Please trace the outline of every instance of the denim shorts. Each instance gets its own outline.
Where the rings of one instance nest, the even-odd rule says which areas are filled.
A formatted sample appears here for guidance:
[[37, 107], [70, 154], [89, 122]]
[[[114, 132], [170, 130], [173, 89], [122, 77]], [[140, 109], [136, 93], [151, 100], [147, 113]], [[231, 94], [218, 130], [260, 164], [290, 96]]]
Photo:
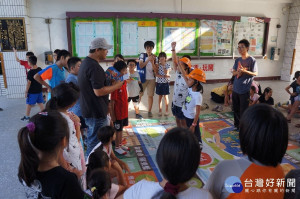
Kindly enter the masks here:
[[172, 103], [172, 112], [175, 117], [181, 120], [184, 119], [185, 119], [185, 118], [182, 111], [182, 107], [179, 107], [175, 105]]
[[169, 83], [157, 83], [156, 86], [156, 94], [159, 95], [168, 95], [170, 94], [169, 89]]

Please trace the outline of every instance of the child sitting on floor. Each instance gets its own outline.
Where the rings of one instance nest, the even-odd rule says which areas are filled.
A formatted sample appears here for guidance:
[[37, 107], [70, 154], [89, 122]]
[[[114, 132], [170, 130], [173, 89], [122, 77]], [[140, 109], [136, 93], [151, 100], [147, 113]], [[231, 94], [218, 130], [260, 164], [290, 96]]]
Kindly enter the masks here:
[[253, 86], [251, 86], [250, 91], [249, 107], [250, 106], [256, 104], [260, 96], [256, 93], [256, 88]]
[[92, 171], [91, 174], [88, 179], [88, 189], [86, 192], [87, 195], [88, 193], [89, 198], [96, 199], [110, 199], [110, 196], [109, 198], [108, 193], [111, 187], [111, 181], [109, 173], [102, 169], [96, 169]]
[[265, 89], [262, 95], [259, 97], [258, 102], [259, 103], [263, 103], [271, 105], [274, 105], [274, 99], [272, 97], [272, 89], [269, 87], [265, 88]]
[[[95, 152], [98, 148], [103, 151], [106, 152], [110, 160], [112, 171], [113, 171], [118, 174], [117, 175], [118, 180], [118, 184], [125, 185], [126, 185], [126, 183], [125, 178], [123, 172], [123, 168], [126, 172], [130, 172], [130, 170], [127, 164], [115, 156], [115, 154], [112, 147], [112, 142], [114, 139], [115, 131], [114, 127], [106, 126], [101, 128], [98, 132], [97, 136], [100, 142], [97, 144], [91, 152], [87, 159], [88, 160], [90, 159], [91, 154]], [[89, 164], [89, 163], [87, 160], [87, 164]]]
[[[87, 176], [87, 184], [89, 184], [89, 180], [88, 182], [89, 176], [90, 176], [92, 171], [96, 169], [103, 169], [108, 172], [110, 173], [111, 177], [117, 177], [117, 173], [112, 170], [111, 167], [111, 163], [108, 156], [106, 152], [104, 152], [101, 148], [97, 148], [94, 152], [90, 154], [88, 161], [86, 176]], [[125, 183], [123, 182], [119, 182], [119, 184], [111, 183], [111, 187], [107, 194], [109, 199], [113, 199], [118, 197], [120, 195], [125, 191], [127, 187]]]

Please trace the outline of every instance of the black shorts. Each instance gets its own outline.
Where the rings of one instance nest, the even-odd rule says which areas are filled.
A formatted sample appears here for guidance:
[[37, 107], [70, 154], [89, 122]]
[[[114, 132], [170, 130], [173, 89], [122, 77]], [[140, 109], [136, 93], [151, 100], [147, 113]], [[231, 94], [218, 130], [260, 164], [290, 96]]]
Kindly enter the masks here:
[[123, 127], [126, 126], [128, 126], [128, 118], [126, 118], [122, 120], [117, 120], [114, 122], [114, 126], [117, 132], [119, 131], [123, 131]]
[[132, 99], [132, 101], [138, 103], [139, 101], [139, 96], [135, 96], [137, 97], [128, 97], [128, 101], [129, 103]]

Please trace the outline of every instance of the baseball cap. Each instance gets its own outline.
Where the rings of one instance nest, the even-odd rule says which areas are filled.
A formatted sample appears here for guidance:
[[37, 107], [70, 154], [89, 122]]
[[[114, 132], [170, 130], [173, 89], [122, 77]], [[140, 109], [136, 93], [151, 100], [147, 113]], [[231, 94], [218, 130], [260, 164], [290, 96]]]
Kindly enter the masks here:
[[91, 41], [91, 43], [89, 47], [90, 50], [101, 48], [102, 49], [107, 49], [107, 50], [112, 48], [113, 46], [108, 44], [106, 40], [103, 38], [95, 38], [95, 39]]

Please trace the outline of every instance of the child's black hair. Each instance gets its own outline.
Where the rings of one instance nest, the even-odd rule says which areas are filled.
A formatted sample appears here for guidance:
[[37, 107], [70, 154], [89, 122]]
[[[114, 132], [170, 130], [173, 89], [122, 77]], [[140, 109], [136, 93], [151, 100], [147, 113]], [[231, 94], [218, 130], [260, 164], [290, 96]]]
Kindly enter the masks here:
[[192, 59], [190, 55], [183, 55], [182, 57], [184, 58], [185, 57], [189, 59], [191, 62]]
[[153, 41], [147, 41], [144, 43], [144, 47], [146, 50], [146, 47], [153, 47], [153, 49], [155, 45]]
[[158, 56], [158, 58], [163, 57], [167, 59], [167, 56], [165, 52], [160, 52]]
[[297, 80], [300, 75], [300, 71], [296, 71], [294, 75], [294, 76], [293, 80]]
[[52, 90], [51, 95], [51, 99], [47, 102], [46, 107], [47, 110], [53, 110], [64, 109], [71, 106], [74, 103], [78, 100], [79, 96], [79, 87], [73, 83], [71, 82], [69, 83], [64, 83], [60, 84], [54, 88]]
[[115, 62], [113, 66], [116, 70], [120, 72], [121, 70], [128, 67], [126, 63], [123, 61], [118, 61], [116, 62]]
[[62, 58], [60, 57], [64, 57], [66, 60], [66, 58], [71, 56], [70, 52], [66, 50], [60, 50], [58, 54], [57, 55], [57, 61], [58, 61]]
[[37, 171], [40, 161], [37, 153], [42, 152], [46, 154], [51, 154], [58, 153], [58, 146], [65, 137], [66, 137], [68, 141], [69, 135], [69, 128], [67, 122], [63, 117], [58, 111], [50, 111], [46, 112], [42, 112], [35, 115], [31, 118], [28, 125], [20, 129], [18, 135], [18, 141], [20, 149], [21, 154], [21, 158], [18, 171], [18, 175], [20, 182], [24, 181], [28, 187], [31, 185], [37, 177]]
[[247, 48], [249, 48], [250, 44], [248, 40], [247, 39], [244, 39], [240, 40], [238, 44], [245, 44], [243, 45]]
[[267, 87], [264, 89], [263, 96], [265, 96], [265, 94], [270, 92], [271, 91], [273, 90], [269, 87]]
[[125, 60], [123, 56], [124, 55], [118, 54], [117, 54], [114, 56], [114, 60], [117, 58], [119, 58], [123, 60], [124, 62]]
[[31, 57], [29, 56], [34, 56], [34, 53], [30, 51], [26, 53], [26, 56]]
[[36, 65], [37, 63], [37, 57], [33, 55], [34, 56], [30, 56], [28, 59], [28, 62], [33, 65]]
[[256, 89], [255, 86], [250, 86], [252, 87], [250, 89], [255, 92], [253, 93], [256, 93]]
[[68, 68], [70, 71], [72, 67], [76, 67], [74, 66], [79, 62], [81, 62], [81, 59], [78, 57], [71, 57], [68, 61], [67, 63], [68, 67]]
[[[187, 129], [179, 128], [172, 128], [169, 132], [165, 134], [160, 143], [157, 150], [156, 159], [159, 169], [165, 179], [171, 184], [175, 186], [186, 182], [194, 176], [199, 164], [201, 152], [196, 136]], [[160, 191], [151, 198], [177, 198], [169, 193], [164, 191]]]
[[235, 77], [236, 76], [232, 76], [228, 83], [228, 85], [233, 85]]
[[92, 191], [92, 195], [93, 199], [101, 199], [111, 188], [111, 181], [110, 174], [104, 170], [102, 169], [96, 169], [92, 171], [87, 184], [89, 189], [90, 190]]
[[194, 82], [193, 85], [189, 87], [191, 88], [195, 86], [196, 86], [196, 91], [199, 92], [203, 93], [204, 89], [203, 91], [203, 87], [202, 83], [194, 79], [193, 78]]
[[98, 132], [97, 131], [97, 136], [98, 140], [103, 144], [101, 145], [104, 145], [110, 142], [110, 139], [114, 136], [115, 132], [115, 129], [113, 127], [109, 126], [105, 126], [101, 128], [100, 128]]
[[[90, 174], [94, 169], [98, 169], [98, 168], [102, 169], [110, 167], [109, 166], [109, 158], [106, 152], [103, 151], [103, 147], [98, 147], [94, 152], [90, 154], [88, 161], [88, 163], [86, 173], [86, 179], [88, 184], [88, 181]], [[101, 146], [103, 146], [102, 144]]]
[[132, 59], [130, 59], [127, 61], [127, 65], [129, 65], [130, 62], [133, 62], [136, 66], [137, 64], [136, 60]]
[[[287, 175], [285, 177], [285, 188], [289, 191], [285, 191], [285, 194], [284, 199], [296, 199], [300, 198], [300, 169], [294, 169], [290, 171], [289, 171]], [[288, 180], [295, 180], [295, 186], [288, 186]]]
[[54, 53], [58, 55], [58, 54], [60, 51], [60, 49], [56, 49], [55, 48]]
[[255, 160], [267, 166], [271, 166], [275, 167], [280, 164], [285, 153], [287, 148], [288, 142], [288, 125], [286, 119], [281, 112], [268, 105], [264, 104], [257, 104], [257, 105], [249, 107], [243, 115], [240, 122], [240, 131], [239, 136], [241, 149], [243, 153], [248, 156], [251, 161]]

